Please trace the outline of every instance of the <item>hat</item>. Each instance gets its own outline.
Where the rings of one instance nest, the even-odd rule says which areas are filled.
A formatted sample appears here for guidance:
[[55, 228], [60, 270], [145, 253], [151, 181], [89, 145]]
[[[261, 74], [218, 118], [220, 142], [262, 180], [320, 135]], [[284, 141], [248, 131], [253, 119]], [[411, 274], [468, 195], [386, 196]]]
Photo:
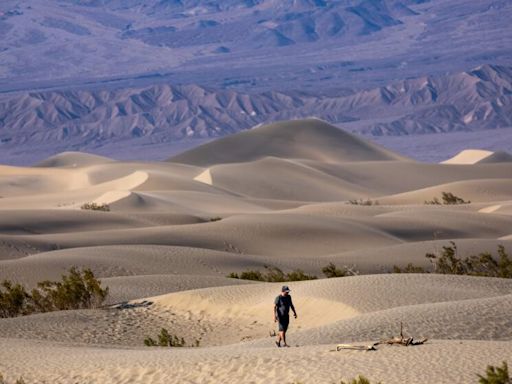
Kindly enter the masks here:
[[290, 292], [290, 291], [289, 287], [285, 285], [286, 286], [282, 286], [282, 292]]

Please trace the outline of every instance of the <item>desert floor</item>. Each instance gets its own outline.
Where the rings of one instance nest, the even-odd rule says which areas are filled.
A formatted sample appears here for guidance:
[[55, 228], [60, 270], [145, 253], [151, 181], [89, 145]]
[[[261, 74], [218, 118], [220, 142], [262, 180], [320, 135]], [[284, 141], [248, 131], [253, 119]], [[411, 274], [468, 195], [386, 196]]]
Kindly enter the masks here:
[[[0, 369], [8, 383], [22, 376], [27, 383], [333, 383], [362, 374], [377, 383], [476, 383], [487, 365], [512, 359], [512, 279], [430, 274], [392, 274], [393, 267], [410, 263], [430, 269], [426, 253], [437, 253], [452, 240], [457, 244], [460, 257], [485, 251], [495, 252], [501, 244], [512, 254], [512, 155], [470, 150], [440, 164], [418, 163], [314, 119], [267, 125], [221, 139], [158, 163], [130, 163], [79, 153], [63, 153], [32, 167], [0, 166], [0, 280], [9, 279], [33, 288], [40, 280], [56, 280], [72, 266], [91, 268], [110, 291], [107, 306], [99, 309], [54, 312], [0, 320]], [[286, 272], [299, 269], [320, 279], [288, 283], [299, 317], [291, 322], [288, 338], [292, 347], [277, 349], [270, 334], [275, 328], [272, 315], [273, 301], [280, 291], [281, 283], [263, 283], [227, 278], [228, 273], [264, 269], [272, 265]], [[338, 343], [368, 344], [398, 334], [401, 321], [406, 335], [429, 338], [427, 344], [411, 347], [379, 346], [377, 351], [333, 351]], [[155, 336], [163, 326], [195, 347], [176, 348], [144, 347], [144, 337]], [[357, 270], [360, 275], [326, 279], [321, 269], [330, 262]], [[457, 205], [431, 205], [424, 202], [441, 197], [442, 192], [450, 192], [472, 203]], [[111, 306], [122, 301], [152, 301], [151, 306], [121, 309]], [[110, 212], [84, 210], [79, 207], [90, 202], [109, 204]], [[356, 201], [370, 201], [372, 205], [352, 204]]]

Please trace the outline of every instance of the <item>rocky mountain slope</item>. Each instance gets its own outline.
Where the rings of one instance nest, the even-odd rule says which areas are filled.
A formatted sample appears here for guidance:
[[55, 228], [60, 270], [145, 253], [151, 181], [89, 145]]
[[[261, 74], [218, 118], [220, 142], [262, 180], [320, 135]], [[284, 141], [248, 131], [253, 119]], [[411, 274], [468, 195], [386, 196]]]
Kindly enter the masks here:
[[337, 96], [319, 96], [290, 92], [266, 92], [253, 94], [231, 90], [215, 89], [193, 85], [176, 86], [161, 84], [139, 88], [38, 91], [0, 95], [0, 145], [4, 149], [21, 145], [42, 147], [58, 142], [76, 150], [84, 150], [132, 139], [143, 139], [149, 142], [168, 142], [188, 138], [205, 138], [221, 136], [250, 128], [261, 123], [314, 116], [343, 126], [357, 132], [375, 135], [402, 135], [424, 133], [481, 130], [512, 126], [512, 68], [484, 65], [471, 71], [436, 77], [426, 77], [398, 82], [369, 90], [345, 92]]

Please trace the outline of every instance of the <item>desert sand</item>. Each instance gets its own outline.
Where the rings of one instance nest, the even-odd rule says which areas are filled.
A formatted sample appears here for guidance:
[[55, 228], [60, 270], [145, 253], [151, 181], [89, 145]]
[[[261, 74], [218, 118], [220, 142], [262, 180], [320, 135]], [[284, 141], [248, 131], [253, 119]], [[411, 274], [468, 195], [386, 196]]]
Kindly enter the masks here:
[[[335, 383], [363, 374], [376, 383], [476, 383], [487, 365], [512, 359], [512, 279], [430, 274], [392, 274], [393, 266], [412, 264], [429, 268], [425, 253], [436, 252], [454, 240], [461, 256], [487, 251], [495, 252], [500, 244], [512, 253], [512, 157], [507, 154], [470, 150], [440, 164], [421, 164], [313, 118], [260, 127], [208, 143], [163, 162], [131, 163], [80, 153], [62, 153], [31, 167], [0, 166], [0, 280], [9, 279], [31, 287], [46, 279], [56, 280], [72, 266], [91, 268], [110, 290], [105, 308], [54, 312], [0, 320], [0, 372], [10, 381], [22, 376], [27, 383]], [[226, 277], [233, 272], [264, 269], [267, 264], [288, 271], [300, 269], [320, 279], [288, 283], [299, 317], [291, 322], [288, 338], [292, 347], [278, 349], [269, 335], [275, 329], [271, 309], [282, 284], [247, 281]], [[332, 351], [338, 343], [369, 343], [397, 335], [402, 321], [406, 335], [429, 338], [425, 345], [410, 347], [380, 346], [377, 351]], [[176, 348], [144, 347], [144, 337], [155, 336], [163, 326], [195, 347]], [[360, 271], [357, 276], [326, 279], [320, 270], [330, 262]], [[459, 205], [429, 205], [424, 202], [441, 197], [442, 192], [451, 192], [472, 203]], [[109, 205], [110, 212], [82, 210], [81, 205], [92, 202]], [[150, 306], [125, 309], [114, 308], [115, 303], [150, 301]], [[349, 201], [368, 201], [371, 205], [354, 204]]]

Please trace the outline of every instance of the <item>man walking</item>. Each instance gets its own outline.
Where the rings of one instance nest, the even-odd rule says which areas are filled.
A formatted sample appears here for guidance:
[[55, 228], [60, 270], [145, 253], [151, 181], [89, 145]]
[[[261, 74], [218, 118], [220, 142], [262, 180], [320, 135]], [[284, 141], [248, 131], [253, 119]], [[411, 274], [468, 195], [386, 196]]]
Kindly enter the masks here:
[[294, 318], [297, 318], [297, 314], [293, 305], [291, 295], [289, 295], [290, 290], [287, 286], [283, 286], [280, 295], [276, 297], [274, 305], [274, 321], [278, 322], [279, 330], [276, 342], [277, 347], [281, 347], [281, 341], [283, 341], [283, 347], [290, 347], [286, 342], [286, 332], [288, 328], [289, 322], [289, 313], [290, 307], [294, 314]]

